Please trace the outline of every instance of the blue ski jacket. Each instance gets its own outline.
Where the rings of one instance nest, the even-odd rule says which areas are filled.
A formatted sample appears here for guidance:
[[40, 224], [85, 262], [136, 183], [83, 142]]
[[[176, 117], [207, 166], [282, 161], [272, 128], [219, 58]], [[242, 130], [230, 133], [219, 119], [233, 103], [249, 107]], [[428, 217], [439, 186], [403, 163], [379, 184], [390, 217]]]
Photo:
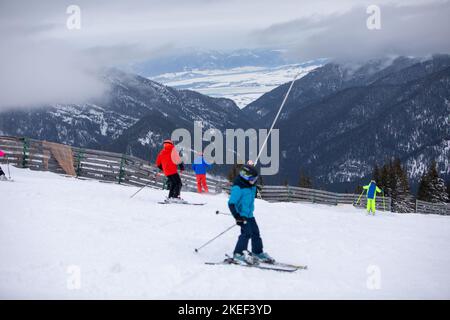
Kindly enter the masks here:
[[367, 198], [370, 199], [375, 199], [376, 195], [376, 193], [380, 193], [382, 192], [380, 188], [377, 187], [375, 183], [371, 182], [369, 185], [363, 186], [363, 189], [367, 190]]
[[194, 170], [195, 174], [206, 174], [206, 171], [211, 168], [211, 165], [205, 161], [205, 159], [201, 156], [194, 159], [194, 163], [192, 165], [192, 169]]
[[256, 186], [251, 185], [238, 176], [234, 181], [232, 186], [229, 200], [227, 204], [234, 204], [237, 211], [240, 215], [246, 218], [253, 218], [254, 206], [254, 202], [256, 194]]

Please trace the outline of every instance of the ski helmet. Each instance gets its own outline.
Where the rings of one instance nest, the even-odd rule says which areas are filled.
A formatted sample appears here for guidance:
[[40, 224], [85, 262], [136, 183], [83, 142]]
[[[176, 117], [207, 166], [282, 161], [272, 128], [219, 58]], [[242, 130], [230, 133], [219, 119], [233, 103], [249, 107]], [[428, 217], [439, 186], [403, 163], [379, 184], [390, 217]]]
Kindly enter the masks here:
[[241, 168], [241, 169], [239, 173], [240, 177], [247, 181], [251, 184], [253, 184], [257, 181], [259, 174], [257, 170], [254, 166], [247, 164]]

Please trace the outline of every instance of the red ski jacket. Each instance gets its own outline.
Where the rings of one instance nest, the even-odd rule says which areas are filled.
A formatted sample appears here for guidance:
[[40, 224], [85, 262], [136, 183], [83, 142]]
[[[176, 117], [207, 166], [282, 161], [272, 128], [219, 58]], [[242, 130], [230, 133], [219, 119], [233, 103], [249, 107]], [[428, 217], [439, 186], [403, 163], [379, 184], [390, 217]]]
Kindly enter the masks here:
[[173, 144], [169, 143], [164, 143], [163, 151], [162, 149], [157, 157], [156, 162], [156, 166], [162, 168], [165, 176], [169, 176], [178, 173], [177, 166], [181, 163], [181, 159], [176, 149]]

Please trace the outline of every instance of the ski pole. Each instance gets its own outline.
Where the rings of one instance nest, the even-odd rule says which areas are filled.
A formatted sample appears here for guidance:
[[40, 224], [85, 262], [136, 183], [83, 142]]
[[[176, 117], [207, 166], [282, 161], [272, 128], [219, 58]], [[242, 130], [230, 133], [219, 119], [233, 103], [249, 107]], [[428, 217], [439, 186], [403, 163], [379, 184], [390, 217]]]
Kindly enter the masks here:
[[9, 158], [6, 158], [7, 162], [8, 173], [8, 177], [11, 181], [10, 169], [9, 164]]
[[230, 213], [222, 212], [218, 211], [220, 210], [216, 210], [216, 214], [218, 215], [219, 214], [232, 216], [231, 215]]
[[[129, 197], [132, 198], [138, 193], [144, 189], [146, 187], [152, 183], [152, 181], [149, 182], [143, 186], [131, 196]], [[160, 173], [156, 173], [154, 180], [156, 180], [156, 178], [159, 174]]]
[[195, 252], [198, 253], [198, 251], [216, 239], [230, 230], [236, 226], [238, 225], [236, 224], [234, 224], [228, 228], [224, 231], [215, 237], [208, 241], [200, 247], [199, 248], [195, 248]]
[[357, 206], [365, 190], [363, 188], [363, 190], [357, 200], [355, 204]]

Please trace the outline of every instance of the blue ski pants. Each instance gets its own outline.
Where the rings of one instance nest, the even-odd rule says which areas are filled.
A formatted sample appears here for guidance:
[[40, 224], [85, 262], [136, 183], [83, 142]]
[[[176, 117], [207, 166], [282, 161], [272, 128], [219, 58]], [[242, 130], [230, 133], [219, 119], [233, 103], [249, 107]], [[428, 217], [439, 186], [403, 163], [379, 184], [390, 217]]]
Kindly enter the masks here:
[[247, 250], [249, 240], [251, 239], [252, 243], [252, 253], [258, 254], [263, 252], [263, 245], [258, 226], [256, 222], [255, 218], [247, 218], [247, 223], [241, 226], [241, 233], [239, 237], [235, 248], [234, 253], [242, 254], [244, 250]]

